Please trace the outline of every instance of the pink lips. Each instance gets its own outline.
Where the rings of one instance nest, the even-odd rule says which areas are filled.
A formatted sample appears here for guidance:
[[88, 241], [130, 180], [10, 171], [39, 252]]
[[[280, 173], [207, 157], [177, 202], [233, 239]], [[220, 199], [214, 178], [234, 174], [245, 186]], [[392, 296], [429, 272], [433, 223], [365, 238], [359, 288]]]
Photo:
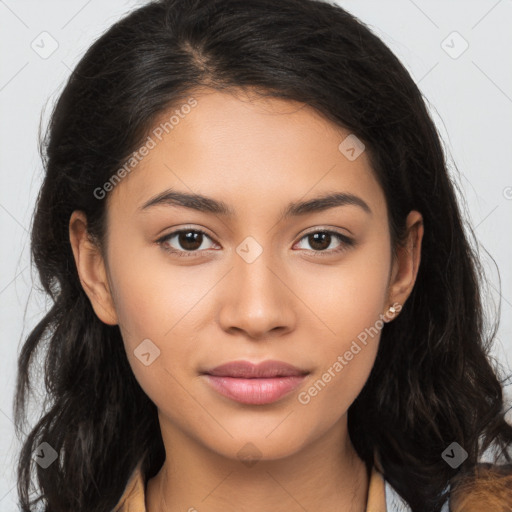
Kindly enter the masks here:
[[210, 386], [222, 395], [241, 403], [259, 405], [275, 402], [299, 386], [309, 372], [297, 368], [284, 362], [273, 360], [268, 360], [256, 365], [246, 361], [235, 361], [221, 365], [205, 372], [206, 379]]

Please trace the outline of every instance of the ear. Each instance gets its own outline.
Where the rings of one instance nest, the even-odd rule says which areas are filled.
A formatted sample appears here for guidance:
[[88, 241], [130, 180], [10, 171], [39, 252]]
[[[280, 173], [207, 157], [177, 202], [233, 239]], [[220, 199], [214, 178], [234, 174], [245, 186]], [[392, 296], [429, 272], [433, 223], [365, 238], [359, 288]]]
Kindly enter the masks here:
[[[396, 255], [393, 261], [388, 291], [388, 301], [387, 308], [394, 305], [395, 311], [399, 312], [411, 293], [415, 283], [420, 263], [421, 255], [421, 246], [424, 230], [422, 215], [417, 211], [413, 210], [407, 215], [406, 224], [408, 234], [404, 246], [397, 247]], [[388, 311], [387, 316], [394, 316]]]
[[77, 269], [82, 287], [87, 295], [96, 314], [101, 321], [110, 325], [116, 325], [118, 322], [104, 261], [100, 248], [91, 239], [87, 230], [87, 218], [84, 212], [75, 209], [70, 218], [69, 227], [69, 233], [70, 241]]

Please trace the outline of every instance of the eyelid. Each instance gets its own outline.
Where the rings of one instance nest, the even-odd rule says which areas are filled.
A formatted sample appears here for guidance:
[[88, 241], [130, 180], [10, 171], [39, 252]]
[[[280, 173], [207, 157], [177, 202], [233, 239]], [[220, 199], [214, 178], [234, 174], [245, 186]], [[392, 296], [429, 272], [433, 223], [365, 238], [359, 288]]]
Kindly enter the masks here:
[[347, 235], [338, 230], [342, 229], [340, 228], [334, 228], [323, 226], [319, 225], [321, 226], [316, 226], [303, 233], [300, 239], [307, 235], [319, 232], [326, 232], [332, 234], [336, 234], [348, 239], [351, 239], [350, 235]]

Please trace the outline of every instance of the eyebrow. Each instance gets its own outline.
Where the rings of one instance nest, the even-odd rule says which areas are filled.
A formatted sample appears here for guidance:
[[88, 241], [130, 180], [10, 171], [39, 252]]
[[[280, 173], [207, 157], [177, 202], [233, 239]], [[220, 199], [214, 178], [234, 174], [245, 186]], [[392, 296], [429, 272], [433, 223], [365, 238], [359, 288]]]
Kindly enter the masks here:
[[[179, 206], [195, 210], [200, 212], [209, 213], [225, 217], [232, 218], [235, 216], [235, 211], [228, 205], [224, 202], [199, 194], [181, 192], [169, 189], [153, 197], [144, 203], [139, 209], [143, 211], [158, 205]], [[373, 211], [363, 199], [351, 193], [337, 192], [331, 192], [306, 201], [297, 201], [289, 203], [282, 211], [281, 216], [281, 220], [306, 214], [324, 211], [336, 207], [351, 205], [359, 207], [371, 216]]]

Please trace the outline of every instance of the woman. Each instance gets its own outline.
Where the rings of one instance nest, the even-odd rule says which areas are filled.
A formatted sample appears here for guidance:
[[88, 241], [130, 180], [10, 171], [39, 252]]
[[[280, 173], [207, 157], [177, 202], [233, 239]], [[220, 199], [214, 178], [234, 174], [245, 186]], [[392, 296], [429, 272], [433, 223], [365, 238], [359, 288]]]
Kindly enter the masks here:
[[[467, 499], [483, 479], [475, 471], [483, 454], [493, 449], [495, 467], [511, 460], [512, 427], [505, 422], [501, 383], [489, 360], [482, 305], [480, 265], [467, 237], [438, 135], [417, 86], [398, 59], [366, 26], [339, 7], [315, 0], [162, 0], [146, 4], [117, 23], [90, 48], [72, 74], [54, 110], [45, 145], [46, 176], [38, 200], [32, 232], [33, 257], [53, 306], [29, 336], [20, 354], [16, 416], [21, 431], [33, 354], [47, 340], [45, 371], [49, 408], [25, 441], [18, 465], [21, 510], [34, 510], [28, 496], [32, 458], [46, 511], [321, 510], [438, 512], [465, 509]], [[496, 507], [512, 503], [505, 482]]]

